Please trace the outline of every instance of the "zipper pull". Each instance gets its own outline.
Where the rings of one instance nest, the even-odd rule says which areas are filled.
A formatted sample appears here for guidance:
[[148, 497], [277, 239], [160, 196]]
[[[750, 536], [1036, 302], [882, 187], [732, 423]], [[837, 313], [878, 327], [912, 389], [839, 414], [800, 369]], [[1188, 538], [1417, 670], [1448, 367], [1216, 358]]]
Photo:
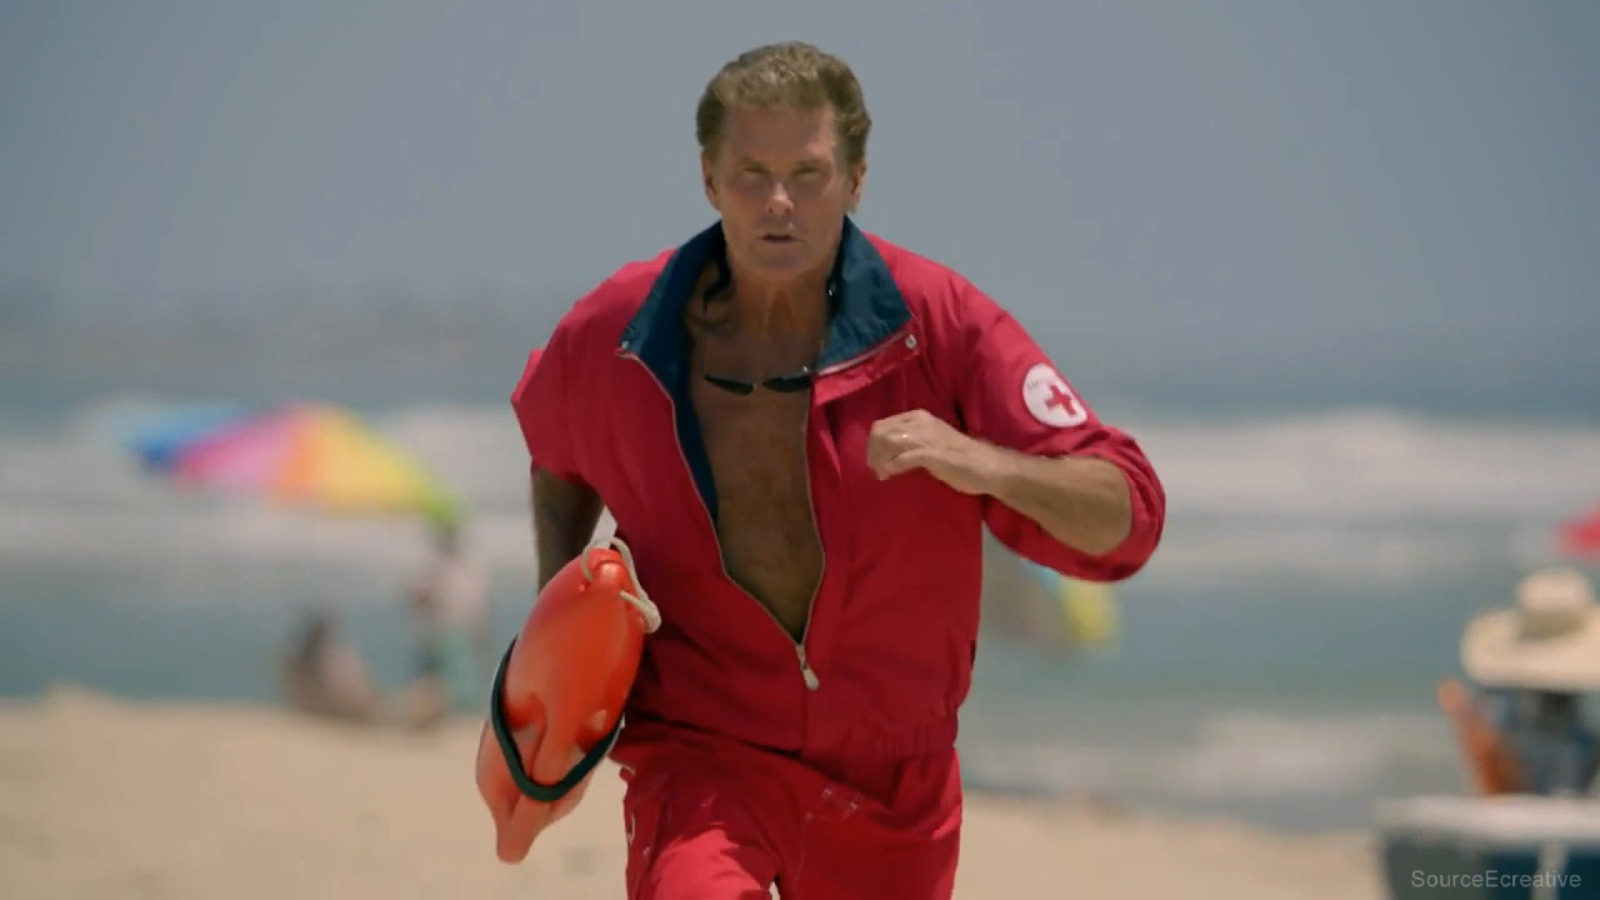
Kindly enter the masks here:
[[809, 665], [804, 645], [796, 644], [796, 650], [804, 683], [807, 689], [811, 691], [817, 690], [819, 686], [819, 679]]

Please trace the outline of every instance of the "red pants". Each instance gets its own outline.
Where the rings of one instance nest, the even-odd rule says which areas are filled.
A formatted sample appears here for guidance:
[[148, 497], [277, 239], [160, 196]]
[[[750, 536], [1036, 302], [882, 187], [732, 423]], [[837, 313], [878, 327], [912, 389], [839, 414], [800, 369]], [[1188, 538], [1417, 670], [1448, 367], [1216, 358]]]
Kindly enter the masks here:
[[962, 799], [957, 758], [954, 750], [827, 774], [800, 762], [721, 739], [698, 735], [620, 747], [614, 753], [628, 783], [623, 809], [630, 851], [626, 872], [628, 900], [767, 900], [775, 883], [783, 900], [946, 900], [954, 893]]

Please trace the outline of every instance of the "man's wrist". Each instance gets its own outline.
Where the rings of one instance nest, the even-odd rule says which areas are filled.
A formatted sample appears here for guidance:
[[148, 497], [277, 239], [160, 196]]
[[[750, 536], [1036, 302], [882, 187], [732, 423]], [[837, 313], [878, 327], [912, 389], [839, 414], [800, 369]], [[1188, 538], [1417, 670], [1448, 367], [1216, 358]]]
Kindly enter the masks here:
[[1017, 496], [1025, 496], [1030, 492], [1029, 465], [1038, 461], [1028, 455], [974, 438], [979, 445], [983, 460], [981, 467], [982, 475], [981, 492], [1009, 505]]

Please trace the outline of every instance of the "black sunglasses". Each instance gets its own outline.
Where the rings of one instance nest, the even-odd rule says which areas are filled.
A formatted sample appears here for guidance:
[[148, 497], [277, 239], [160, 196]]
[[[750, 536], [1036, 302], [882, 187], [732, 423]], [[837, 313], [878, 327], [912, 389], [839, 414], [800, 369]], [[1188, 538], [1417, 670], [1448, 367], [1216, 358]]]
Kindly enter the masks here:
[[707, 373], [703, 377], [712, 384], [731, 393], [742, 395], [750, 395], [758, 387], [782, 393], [796, 393], [809, 389], [814, 381], [814, 371], [809, 367], [805, 367], [792, 374], [778, 376], [754, 382], [725, 378]]
[[[808, 365], [791, 374], [773, 377], [755, 382], [721, 377], [707, 373], [703, 376], [707, 381], [721, 389], [737, 395], [748, 396], [758, 387], [781, 393], [797, 393], [810, 389], [815, 378], [815, 372]], [[718, 255], [714, 260], [719, 274], [702, 295], [701, 302], [705, 305], [727, 293], [731, 286], [731, 272], [725, 255]], [[828, 284], [827, 292], [830, 304], [836, 296], [835, 274]]]

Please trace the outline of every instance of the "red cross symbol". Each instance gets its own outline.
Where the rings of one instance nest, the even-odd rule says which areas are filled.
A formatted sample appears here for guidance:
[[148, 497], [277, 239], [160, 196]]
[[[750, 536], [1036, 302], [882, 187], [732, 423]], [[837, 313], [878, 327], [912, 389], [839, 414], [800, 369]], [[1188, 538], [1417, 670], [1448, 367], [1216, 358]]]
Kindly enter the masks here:
[[1068, 384], [1048, 363], [1039, 363], [1028, 370], [1023, 383], [1023, 399], [1029, 413], [1040, 422], [1049, 426], [1063, 428], [1081, 424], [1088, 420], [1087, 412]]
[[1076, 412], [1075, 398], [1069, 393], [1065, 391], [1061, 383], [1057, 381], [1050, 384], [1050, 395], [1044, 404], [1050, 408], [1061, 408], [1069, 413]]

